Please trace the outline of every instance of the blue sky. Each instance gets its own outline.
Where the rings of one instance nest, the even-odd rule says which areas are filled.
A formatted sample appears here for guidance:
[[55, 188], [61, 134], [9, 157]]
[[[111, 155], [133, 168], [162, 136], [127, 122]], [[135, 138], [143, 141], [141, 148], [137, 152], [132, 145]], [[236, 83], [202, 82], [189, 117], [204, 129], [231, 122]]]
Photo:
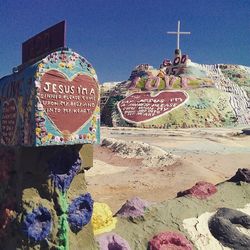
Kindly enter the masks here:
[[164, 58], [172, 59], [174, 50], [176, 46], [176, 37], [172, 35], [167, 35], [166, 31], [173, 31], [177, 29], [177, 21], [181, 19], [181, 29], [193, 33], [190, 35], [182, 36], [180, 42], [182, 52], [188, 54], [193, 62], [209, 64], [218, 63], [238, 64], [250, 66], [250, 0], [174, 0], [66, 0], [1, 0], [0, 5], [0, 77], [10, 73], [13, 67], [21, 64], [21, 46], [22, 42], [43, 30], [63, 20], [67, 21], [67, 45], [91, 62], [96, 70], [100, 82], [126, 80], [135, 66], [142, 63], [146, 63], [158, 67]]

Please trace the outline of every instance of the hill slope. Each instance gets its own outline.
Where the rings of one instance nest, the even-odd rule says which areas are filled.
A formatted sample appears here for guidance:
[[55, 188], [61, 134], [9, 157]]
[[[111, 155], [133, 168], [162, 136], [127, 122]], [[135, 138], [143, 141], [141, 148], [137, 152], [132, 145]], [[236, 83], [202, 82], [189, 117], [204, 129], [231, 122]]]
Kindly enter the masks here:
[[[118, 83], [110, 88], [103, 91], [101, 100], [102, 114], [102, 122], [107, 125], [112, 126], [125, 126], [167, 128], [206, 127], [222, 127], [246, 125], [250, 124], [250, 68], [239, 65], [228, 65], [224, 64], [208, 65], [194, 63], [188, 58], [185, 63], [174, 64], [164, 61], [160, 68], [156, 69], [146, 64], [138, 65], [132, 72], [128, 80], [123, 82]], [[180, 99], [181, 94], [187, 96]]]

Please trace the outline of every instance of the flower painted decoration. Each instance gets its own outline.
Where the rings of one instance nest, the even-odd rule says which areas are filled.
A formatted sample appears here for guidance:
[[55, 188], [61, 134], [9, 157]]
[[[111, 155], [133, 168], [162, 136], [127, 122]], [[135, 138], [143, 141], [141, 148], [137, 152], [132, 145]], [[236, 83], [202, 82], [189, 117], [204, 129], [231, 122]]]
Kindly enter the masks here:
[[32, 212], [27, 214], [23, 222], [23, 231], [28, 238], [36, 242], [38, 242], [47, 238], [51, 231], [52, 223], [52, 218], [50, 213], [47, 208], [41, 206], [36, 209], [32, 209], [34, 210]]
[[77, 232], [81, 230], [84, 226], [88, 224], [91, 219], [93, 210], [93, 201], [90, 194], [88, 193], [84, 195], [81, 195], [73, 200], [68, 209], [68, 220], [70, 227], [73, 232]]
[[49, 165], [51, 170], [51, 177], [55, 186], [63, 193], [67, 191], [74, 177], [78, 172], [80, 170], [81, 164], [81, 160], [78, 153], [73, 149], [66, 147], [61, 150], [49, 161]]

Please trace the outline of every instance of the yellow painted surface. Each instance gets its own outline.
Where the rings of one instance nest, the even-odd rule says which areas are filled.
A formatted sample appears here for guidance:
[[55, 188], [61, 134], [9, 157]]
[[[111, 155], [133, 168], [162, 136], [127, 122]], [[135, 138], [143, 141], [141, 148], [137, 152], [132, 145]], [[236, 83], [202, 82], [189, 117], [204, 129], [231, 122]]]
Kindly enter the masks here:
[[94, 233], [94, 235], [112, 231], [116, 226], [117, 220], [117, 218], [114, 218], [112, 212], [110, 208], [107, 204], [95, 202], [94, 205], [92, 218], [92, 222]]

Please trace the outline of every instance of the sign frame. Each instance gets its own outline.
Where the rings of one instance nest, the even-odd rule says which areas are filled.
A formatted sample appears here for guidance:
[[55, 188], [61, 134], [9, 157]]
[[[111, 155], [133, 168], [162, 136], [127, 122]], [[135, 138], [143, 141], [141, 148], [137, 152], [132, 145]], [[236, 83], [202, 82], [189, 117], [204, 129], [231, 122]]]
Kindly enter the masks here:
[[28, 62], [45, 54], [47, 54], [57, 49], [62, 47], [66, 47], [66, 24], [65, 20], [62, 21], [56, 24], [41, 32], [22, 43], [22, 64], [24, 64]]

